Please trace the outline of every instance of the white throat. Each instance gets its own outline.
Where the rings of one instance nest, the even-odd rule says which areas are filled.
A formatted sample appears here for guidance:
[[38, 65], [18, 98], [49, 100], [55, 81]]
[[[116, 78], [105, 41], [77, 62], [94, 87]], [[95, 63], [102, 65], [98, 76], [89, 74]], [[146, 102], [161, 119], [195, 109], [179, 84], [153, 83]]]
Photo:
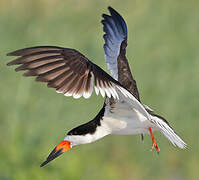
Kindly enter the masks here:
[[86, 144], [91, 143], [101, 138], [102, 138], [107, 135], [111, 134], [111, 130], [103, 120], [101, 120], [101, 125], [97, 127], [95, 132], [91, 134], [90, 133], [83, 135], [68, 135], [63, 139], [69, 141], [70, 141], [72, 145], [73, 146], [82, 144]]

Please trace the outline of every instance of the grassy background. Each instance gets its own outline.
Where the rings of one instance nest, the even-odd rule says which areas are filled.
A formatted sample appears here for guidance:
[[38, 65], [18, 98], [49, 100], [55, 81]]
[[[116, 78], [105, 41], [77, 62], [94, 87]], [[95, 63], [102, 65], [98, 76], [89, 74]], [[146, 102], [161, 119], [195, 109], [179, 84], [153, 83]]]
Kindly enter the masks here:
[[[130, 0], [126, 1], [118, 0], [107, 1], [75, 0], [59, 0], [55, 1], [43, 0], [0, 0], [0, 89], [1, 93], [0, 100], [0, 180], [36, 180], [40, 179], [57, 180], [67, 179], [72, 180], [80, 179], [85, 180], [93, 179], [98, 180], [112, 180], [173, 179], [199, 179], [199, 146], [198, 142], [199, 112], [199, 82], [199, 40], [198, 36], [199, 28], [199, 1], [195, 0], [169, 0], [165, 1], [153, 0]], [[38, 167], [58, 142], [60, 142], [69, 130], [78, 125], [92, 119], [102, 106], [103, 99], [94, 95], [90, 100], [74, 100], [55, 93], [53, 89], [47, 89], [44, 84], [35, 82], [32, 78], [23, 78], [21, 73], [15, 73], [12, 67], [7, 67], [6, 63], [12, 59], [5, 55], [11, 51], [26, 47], [40, 45], [53, 45], [76, 48], [100, 66], [106, 69], [104, 58], [101, 18], [101, 13], [107, 13], [107, 5], [112, 6], [121, 13], [127, 22], [129, 31], [127, 55], [132, 69], [137, 81], [142, 101], [164, 116], [189, 145], [188, 150], [180, 150], [172, 146], [160, 133], [156, 133], [161, 151], [160, 155], [150, 151], [151, 145], [151, 140], [149, 136], [145, 136], [145, 144], [141, 143], [140, 136], [120, 136], [112, 135], [91, 144], [74, 147], [73, 149], [43, 168]]]

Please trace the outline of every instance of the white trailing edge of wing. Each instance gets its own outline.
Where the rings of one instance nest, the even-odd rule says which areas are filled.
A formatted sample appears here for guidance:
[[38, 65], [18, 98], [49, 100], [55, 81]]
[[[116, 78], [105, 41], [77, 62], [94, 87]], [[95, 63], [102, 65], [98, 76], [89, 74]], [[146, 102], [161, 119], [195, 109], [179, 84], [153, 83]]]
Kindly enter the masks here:
[[150, 111], [153, 112], [154, 110], [150, 108], [150, 107], [144, 104], [142, 105], [146, 108], [145, 109]]

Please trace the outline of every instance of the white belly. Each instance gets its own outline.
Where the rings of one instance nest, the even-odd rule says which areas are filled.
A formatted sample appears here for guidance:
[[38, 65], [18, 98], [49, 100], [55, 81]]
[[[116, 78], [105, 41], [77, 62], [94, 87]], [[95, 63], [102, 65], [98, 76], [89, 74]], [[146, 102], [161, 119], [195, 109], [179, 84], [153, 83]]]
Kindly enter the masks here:
[[110, 106], [107, 106], [106, 108], [105, 115], [103, 119], [103, 122], [107, 124], [111, 131], [111, 134], [121, 134], [125, 135], [130, 134], [140, 134], [142, 133], [147, 134], [149, 133], [148, 128], [150, 127], [154, 127], [154, 125], [144, 116], [138, 111], [137, 110], [130, 107], [128, 103], [124, 102], [119, 102], [114, 105], [114, 108], [111, 109]]

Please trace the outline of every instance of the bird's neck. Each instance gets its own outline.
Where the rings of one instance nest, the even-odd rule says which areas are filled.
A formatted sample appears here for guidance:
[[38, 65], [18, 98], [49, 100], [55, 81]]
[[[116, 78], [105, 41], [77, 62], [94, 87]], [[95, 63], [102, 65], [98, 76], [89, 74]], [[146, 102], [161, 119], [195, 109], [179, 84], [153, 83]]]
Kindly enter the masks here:
[[72, 145], [73, 146], [82, 144], [86, 144], [91, 143], [98, 140], [111, 133], [111, 132], [108, 127], [107, 127], [105, 123], [104, 124], [102, 119], [101, 125], [97, 126], [96, 130], [92, 133], [88, 133], [80, 135], [67, 135], [64, 140], [70, 141]]
[[67, 137], [66, 135], [65, 140], [69, 141], [72, 143], [73, 147], [74, 145], [85, 144], [93, 142], [111, 133], [109, 128], [108, 126], [103, 120], [104, 115], [105, 111], [105, 103], [104, 105], [100, 111], [93, 120], [92, 120], [87, 123], [81, 125], [75, 128], [68, 132]]

